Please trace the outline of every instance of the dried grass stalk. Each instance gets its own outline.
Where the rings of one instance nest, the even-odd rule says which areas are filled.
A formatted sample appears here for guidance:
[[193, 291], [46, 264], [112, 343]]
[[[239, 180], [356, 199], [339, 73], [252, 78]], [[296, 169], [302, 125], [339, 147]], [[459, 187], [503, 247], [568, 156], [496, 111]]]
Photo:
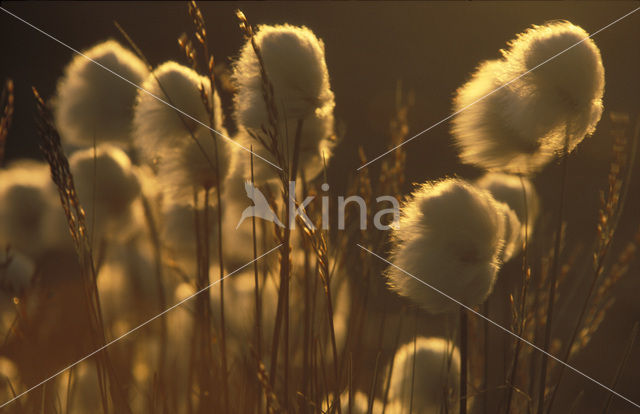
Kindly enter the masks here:
[[[97, 286], [97, 274], [93, 258], [92, 247], [88, 236], [84, 212], [78, 198], [68, 161], [63, 151], [60, 137], [54, 125], [52, 113], [40, 96], [37, 90], [33, 87], [33, 92], [37, 107], [37, 124], [39, 133], [41, 137], [41, 149], [47, 162], [50, 167], [52, 179], [58, 190], [60, 200], [66, 216], [69, 230], [79, 259], [83, 286], [91, 328], [92, 345], [97, 349], [105, 345], [106, 341], [105, 333]], [[111, 402], [119, 412], [127, 413], [131, 412], [125, 393], [117, 378], [107, 350], [105, 349], [96, 354], [96, 363], [103, 407], [108, 413], [109, 401], [107, 395], [111, 395]]]
[[3, 109], [0, 115], [0, 166], [2, 166], [4, 158], [6, 142], [6, 139], [12, 122], [14, 110], [14, 85], [12, 79], [6, 79], [4, 87], [0, 96], [0, 104]]

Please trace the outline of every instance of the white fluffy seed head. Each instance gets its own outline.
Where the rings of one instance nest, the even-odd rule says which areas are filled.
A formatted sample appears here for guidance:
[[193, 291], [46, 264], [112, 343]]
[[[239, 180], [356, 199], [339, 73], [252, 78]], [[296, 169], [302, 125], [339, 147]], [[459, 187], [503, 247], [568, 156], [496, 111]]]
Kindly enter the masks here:
[[[309, 115], [331, 113], [334, 105], [334, 97], [329, 84], [329, 77], [325, 61], [323, 42], [315, 36], [313, 32], [307, 28], [288, 25], [278, 25], [274, 26], [260, 25], [254, 38], [262, 57], [266, 74], [273, 87], [274, 98], [279, 114], [294, 119], [305, 118]], [[268, 125], [267, 105], [263, 96], [263, 83], [260, 64], [251, 43], [246, 42], [234, 67], [234, 79], [239, 91], [235, 97], [236, 117], [241, 126], [258, 130], [264, 125]]]
[[[65, 69], [64, 76], [58, 81], [56, 97], [54, 99], [54, 111], [55, 123], [63, 139], [76, 146], [90, 146], [94, 143], [108, 142], [127, 144], [131, 141], [131, 124], [136, 93], [136, 88], [83, 56], [77, 55]], [[148, 75], [148, 71], [144, 63], [131, 52], [115, 41], [109, 40], [82, 52], [84, 55], [139, 86]]]
[[[289, 160], [293, 159], [294, 144], [298, 122], [302, 120], [299, 164], [307, 179], [313, 179], [322, 169], [322, 158], [329, 159], [334, 145], [334, 95], [330, 88], [329, 76], [325, 60], [324, 45], [309, 28], [286, 25], [269, 26], [261, 25], [254, 38], [260, 51], [267, 78], [273, 89], [273, 100], [278, 117], [276, 121], [279, 135], [280, 150]], [[260, 63], [251, 43], [247, 42], [234, 66], [233, 80], [237, 87], [237, 93], [234, 99], [235, 116], [241, 129], [239, 136], [246, 148], [252, 144], [255, 152], [270, 161], [274, 161], [267, 151], [242, 128], [260, 134], [263, 127], [270, 128], [268, 105], [265, 101], [263, 80]], [[273, 167], [257, 159], [255, 165], [259, 170], [257, 175], [261, 177], [276, 178]]]
[[489, 172], [476, 181], [477, 186], [490, 192], [495, 199], [502, 204], [505, 221], [505, 246], [502, 259], [505, 263], [520, 252], [525, 238], [530, 239], [534, 231], [540, 207], [538, 194], [533, 184], [528, 179], [508, 174]]
[[[538, 194], [534, 186], [530, 180], [512, 175], [500, 173], [487, 173], [476, 181], [476, 185], [481, 188], [489, 191], [497, 201], [507, 204], [517, 215], [518, 220], [523, 224], [527, 221], [529, 229], [527, 233], [532, 234], [540, 209], [540, 203]], [[525, 193], [526, 195], [526, 204], [525, 201]]]
[[521, 93], [514, 84], [500, 87], [510, 80], [505, 63], [494, 59], [481, 64], [468, 82], [457, 90], [454, 100], [454, 111], [459, 112], [452, 120], [452, 133], [463, 162], [491, 170], [501, 170], [519, 173], [530, 173], [538, 170], [548, 163], [553, 157], [556, 147], [547, 141], [539, 140], [546, 130], [526, 114], [526, 106]]
[[496, 201], [502, 204], [505, 223], [505, 245], [502, 257], [503, 262], [509, 261], [521, 251], [525, 237], [530, 240], [535, 228], [535, 224], [539, 213], [539, 198], [535, 187], [528, 179], [508, 174], [489, 172], [476, 181], [477, 186], [490, 192]]
[[503, 52], [505, 59], [521, 73], [529, 72], [521, 79], [529, 88], [528, 93], [535, 96], [540, 108], [536, 108], [536, 112], [544, 112], [557, 119], [563, 125], [555, 133], [561, 135], [560, 140], [564, 138], [566, 127], [569, 135], [569, 153], [587, 135], [591, 134], [600, 118], [603, 110], [602, 99], [605, 84], [604, 69], [599, 48], [584, 29], [567, 21], [556, 21], [540, 26], [535, 25], [519, 35], [509, 43], [509, 49]]
[[170, 60], [158, 66], [144, 81], [142, 88], [154, 95], [154, 97], [143, 91], [138, 92], [133, 121], [134, 138], [137, 146], [143, 155], [149, 160], [155, 159], [158, 155], [158, 150], [167, 147], [171, 147], [182, 141], [199, 128], [210, 124], [208, 115], [199, 89], [203, 87], [210, 106], [214, 107], [215, 129], [219, 131], [222, 125], [222, 116], [219, 97], [215, 91], [214, 104], [211, 105], [211, 86], [210, 81], [206, 76], [201, 76], [191, 69]]
[[91, 228], [95, 225], [95, 235], [120, 238], [131, 231], [132, 205], [141, 193], [141, 185], [128, 157], [125, 152], [116, 147], [104, 143], [94, 149], [90, 148], [73, 153], [69, 160], [78, 196], [87, 216], [87, 225]]
[[[14, 249], [35, 259], [46, 249], [50, 238], [47, 232], [49, 218], [55, 216], [49, 212], [56, 210], [58, 219], [62, 214], [62, 208], [59, 203], [59, 199], [52, 188], [48, 166], [44, 163], [32, 162], [20, 162], [11, 165], [5, 170], [0, 170], [0, 234], [0, 249], [4, 249], [8, 244]], [[61, 227], [63, 233], [65, 227]]]
[[504, 244], [504, 219], [499, 205], [488, 192], [477, 188], [462, 180], [448, 179], [422, 185], [402, 207], [399, 225], [393, 232], [392, 266], [387, 269], [388, 286], [400, 295], [406, 297], [426, 311], [433, 313], [446, 312], [458, 309], [458, 304], [405, 273], [410, 274], [468, 306], [473, 306], [483, 302], [491, 292], [500, 264], [499, 258]]
[[[223, 117], [220, 99], [214, 87], [213, 96], [210, 81], [207, 77], [201, 76], [191, 69], [173, 62], [166, 62], [158, 67], [146, 80], [143, 87], [166, 102], [163, 102], [143, 92], [139, 93], [134, 118], [134, 127], [136, 142], [144, 158], [156, 164], [164, 192], [176, 202], [187, 203], [193, 201], [194, 191], [199, 192], [210, 189], [218, 183], [218, 177], [221, 184], [231, 168], [233, 152], [226, 131], [223, 127]], [[213, 131], [209, 128], [211, 121], [200, 90], [203, 91], [213, 114]], [[178, 112], [175, 108], [191, 116], [192, 118]], [[176, 108], [169, 107], [168, 103]]]
[[395, 354], [389, 386], [389, 400], [392, 404], [397, 403], [407, 410], [410, 405], [412, 378], [413, 376], [413, 411], [419, 413], [439, 413], [447, 403], [450, 412], [454, 412], [453, 407], [457, 398], [460, 369], [460, 359], [459, 352], [452, 343], [444, 339], [417, 337], [415, 345], [415, 377], [414, 373], [414, 341], [404, 344]]
[[555, 155], [564, 153], [565, 143], [568, 139], [567, 151], [571, 152], [585, 136], [593, 132], [602, 112], [602, 97], [604, 89], [604, 70], [598, 48], [583, 29], [568, 22], [554, 22], [543, 26], [534, 26], [509, 43], [509, 49], [502, 51], [503, 58], [482, 63], [467, 83], [458, 89], [454, 102], [454, 111], [463, 111], [454, 117], [452, 131], [464, 162], [474, 164], [487, 169], [519, 173], [532, 173], [541, 169]]

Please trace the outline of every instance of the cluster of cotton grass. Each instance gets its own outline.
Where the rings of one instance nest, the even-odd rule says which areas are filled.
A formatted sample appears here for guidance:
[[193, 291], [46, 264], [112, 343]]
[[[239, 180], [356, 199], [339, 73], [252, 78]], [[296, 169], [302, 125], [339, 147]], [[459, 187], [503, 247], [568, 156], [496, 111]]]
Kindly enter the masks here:
[[412, 300], [425, 310], [434, 313], [457, 310], [457, 305], [450, 297], [469, 306], [473, 306], [483, 302], [491, 291], [500, 266], [500, 254], [504, 248], [505, 232], [505, 217], [502, 208], [487, 191], [483, 191], [460, 179], [450, 179], [426, 184], [416, 191], [403, 207], [399, 225], [393, 232], [395, 249], [392, 255], [393, 266], [388, 269], [389, 285], [391, 289]]
[[[92, 47], [69, 63], [51, 101], [55, 122], [65, 146], [77, 196], [84, 211], [107, 341], [119, 337], [170, 306], [185, 301], [157, 321], [134, 333], [138, 340], [114, 344], [110, 350], [133, 412], [281, 412], [404, 413], [466, 412], [471, 400], [467, 387], [467, 310], [487, 303], [504, 263], [526, 254], [541, 207], [531, 177], [555, 156], [565, 157], [594, 129], [602, 112], [604, 73], [598, 49], [582, 29], [565, 21], [532, 27], [512, 41], [499, 59], [482, 63], [454, 99], [453, 135], [462, 161], [487, 170], [476, 182], [453, 177], [423, 183], [404, 199], [398, 224], [391, 230], [389, 263], [384, 280], [388, 289], [416, 307], [416, 318], [448, 319], [452, 312], [460, 310], [460, 330], [426, 337], [416, 328], [410, 339], [393, 337], [394, 348], [380, 351], [370, 343], [354, 349], [361, 324], [354, 309], [355, 298], [363, 295], [350, 289], [356, 277], [338, 268], [357, 256], [342, 243], [329, 251], [327, 234], [306, 229], [292, 233], [273, 224], [248, 220], [238, 226], [240, 214], [250, 204], [244, 187], [248, 180], [261, 189], [284, 223], [288, 192], [281, 184], [299, 177], [310, 188], [330, 160], [335, 145], [334, 102], [323, 42], [307, 27], [262, 25], [253, 30], [244, 19], [246, 41], [232, 67], [233, 112], [225, 116], [211, 60], [208, 73], [199, 73], [191, 60], [187, 66], [172, 60], [150, 68], [145, 60], [111, 39]], [[81, 291], [69, 230], [46, 164], [18, 161], [0, 172], [0, 262], [3, 333], [37, 331], [24, 320], [71, 321], [78, 344], [69, 347], [62, 332], [47, 326], [29, 337], [39, 344], [51, 344], [49, 364], [34, 370], [34, 353], [46, 351], [47, 346], [22, 347], [21, 336], [9, 336], [0, 369], [18, 390], [47, 377], [65, 363], [91, 352], [86, 346], [88, 322], [73, 319], [84, 310], [75, 300]], [[55, 395], [64, 395], [67, 412], [95, 412], [101, 410], [98, 372], [88, 360], [52, 383], [29, 407], [55, 407]], [[358, 352], [377, 351], [374, 379], [352, 384]], [[189, 9], [207, 57], [208, 51], [199, 9], [193, 3]], [[257, 258], [279, 243], [283, 248], [279, 258]], [[238, 132], [230, 137], [225, 125], [236, 122]], [[108, 72], [113, 71], [139, 86], [139, 90]], [[27, 300], [46, 297], [56, 290], [54, 302]], [[193, 44], [184, 50], [193, 58]]]
[[[134, 143], [144, 159], [157, 165], [159, 179], [168, 193], [176, 200], [184, 202], [193, 202], [193, 196], [197, 197], [199, 192], [210, 189], [223, 182], [233, 163], [233, 155], [232, 144], [225, 142], [227, 133], [223, 126], [223, 119], [219, 96], [210, 83], [210, 79], [185, 66], [170, 61], [159, 65], [144, 81], [141, 86], [143, 90], [139, 91], [133, 119]], [[204, 94], [215, 117], [213, 126], [209, 126], [209, 113], [201, 98]]]
[[[458, 89], [454, 98], [453, 137], [460, 152], [460, 160], [488, 171], [473, 184], [456, 177], [422, 184], [408, 197], [402, 207], [399, 225], [392, 233], [391, 263], [386, 272], [388, 287], [427, 313], [436, 314], [461, 310], [459, 343], [462, 351], [462, 364], [467, 365], [467, 321], [466, 310], [485, 303], [492, 291], [502, 264], [516, 257], [530, 241], [540, 208], [536, 190], [527, 177], [536, 173], [555, 156], [566, 157], [588, 135], [592, 133], [601, 116], [604, 85], [604, 71], [599, 50], [583, 29], [564, 20], [532, 27], [516, 37], [502, 53], [502, 58], [481, 63], [468, 82]], [[460, 395], [460, 412], [466, 412], [467, 397]], [[466, 375], [460, 379], [461, 392], [466, 393], [467, 379]], [[419, 376], [424, 368], [419, 363], [414, 372]], [[423, 406], [427, 413], [437, 409]]]
[[481, 304], [490, 293], [501, 264], [518, 253], [525, 239], [531, 236], [539, 208], [536, 192], [530, 181], [522, 176], [536, 172], [555, 155], [565, 156], [577, 146], [585, 136], [593, 132], [602, 112], [602, 97], [604, 86], [604, 72], [599, 50], [584, 30], [568, 22], [555, 22], [542, 26], [534, 26], [510, 42], [501, 59], [482, 63], [469, 81], [457, 91], [454, 101], [453, 135], [459, 148], [461, 161], [487, 169], [488, 173], [473, 184], [457, 179], [450, 179], [424, 184], [410, 196], [403, 206], [400, 227], [394, 231], [393, 267], [388, 270], [390, 288], [407, 297], [429, 312], [443, 312], [455, 308], [455, 303], [434, 288], [469, 306]]
[[461, 152], [460, 156], [463, 161], [486, 169], [525, 174], [536, 173], [556, 155], [564, 156], [574, 150], [585, 136], [592, 133], [602, 114], [602, 98], [604, 90], [604, 71], [599, 49], [583, 29], [564, 20], [540, 26], [534, 26], [516, 37], [502, 53], [502, 58], [481, 63], [468, 82], [457, 91], [454, 102], [453, 136]]
[[[258, 26], [253, 39], [248, 39], [232, 69], [236, 92], [231, 119], [238, 124], [238, 134], [230, 138], [224, 126], [225, 118], [212, 70], [206, 74], [172, 60], [151, 68], [144, 59], [112, 39], [96, 45], [74, 58], [65, 69], [51, 103], [54, 121], [66, 151], [77, 197], [85, 215], [87, 237], [94, 262], [106, 340], [117, 338], [148, 318], [208, 287], [218, 269], [221, 277], [257, 258], [250, 245], [259, 243], [258, 255], [273, 247], [274, 230], [269, 223], [252, 230], [251, 219], [236, 230], [240, 212], [251, 203], [244, 191], [246, 181], [265, 183], [268, 196], [281, 192], [273, 181], [280, 163], [298, 159], [300, 175], [309, 183], [327, 165], [334, 143], [334, 96], [330, 87], [323, 42], [308, 28], [288, 25]], [[146, 400], [135, 395], [136, 390], [160, 386], [172, 388], [162, 399], [171, 412], [188, 412], [194, 405], [202, 412], [214, 409], [240, 412], [244, 404], [236, 389], [244, 389], [258, 402], [264, 394], [257, 380], [256, 349], [264, 369], [273, 370], [271, 345], [281, 328], [273, 329], [280, 312], [273, 258], [260, 261], [259, 278], [253, 266], [244, 269], [222, 289], [213, 288], [182, 305], [141, 334], [140, 340], [110, 349], [119, 374], [130, 387], [131, 409], [136, 413], [150, 408]], [[73, 244], [47, 164], [21, 161], [0, 172], [0, 235], [4, 333], [15, 323], [13, 303], [56, 286], [52, 281], [40, 286], [35, 281], [44, 260], [63, 248], [65, 257], [74, 257]], [[313, 320], [315, 340], [323, 340], [321, 353], [331, 367], [338, 364], [327, 342], [329, 321], [338, 347], [343, 349], [350, 305], [348, 284], [344, 275], [333, 276], [330, 290], [333, 302], [332, 315], [326, 315], [325, 292], [315, 283], [312, 291], [300, 277], [309, 277], [315, 258], [306, 254], [295, 254], [290, 266], [294, 288], [290, 300], [292, 309], [312, 297], [318, 308], [307, 320], [304, 313], [295, 313], [288, 323], [298, 327]], [[99, 387], [92, 364], [84, 361], [73, 375], [52, 382], [58, 393], [68, 395], [65, 405], [84, 413], [100, 410]], [[299, 377], [311, 363], [298, 335], [291, 334], [291, 375]], [[82, 307], [71, 300], [77, 289], [57, 289], [71, 312], [82, 313]], [[263, 129], [276, 124], [275, 146], [267, 147], [258, 137]], [[28, 367], [33, 354], [8, 351], [19, 370]], [[265, 101], [264, 88], [267, 83], [272, 90], [278, 119], [270, 119], [270, 103]], [[89, 351], [80, 336], [78, 346], [68, 348], [75, 358]], [[30, 382], [47, 375], [46, 367], [31, 373]], [[290, 242], [297, 248], [302, 247], [302, 239], [296, 235]], [[260, 297], [260, 320], [256, 321], [256, 297]], [[222, 402], [224, 393], [232, 393], [231, 401]], [[139, 85], [137, 89], [113, 73]], [[55, 273], [40, 276], [56, 281]], [[17, 337], [8, 349], [20, 346]], [[261, 334], [255, 338], [256, 325], [260, 326]], [[214, 359], [202, 359], [209, 351]], [[300, 145], [293, 150], [296, 135]], [[26, 378], [15, 384], [20, 389]]]
[[[308, 28], [288, 25], [266, 26], [258, 26], [253, 40], [260, 54], [259, 58], [251, 42], [246, 43], [234, 65], [233, 79], [239, 89], [234, 100], [235, 118], [241, 128], [239, 139], [247, 146], [253, 146], [259, 155], [273, 161], [273, 157], [266, 148], [256, 145], [253, 136], [260, 133], [263, 127], [272, 125], [277, 128], [281, 137], [278, 143], [278, 149], [289, 161], [294, 158], [296, 134], [300, 134], [299, 153], [302, 176], [309, 180], [315, 178], [323, 169], [325, 160], [330, 159], [334, 142], [334, 95], [330, 88], [329, 76], [325, 60], [324, 45]], [[257, 163], [256, 176], [261, 180], [277, 176], [269, 164]], [[265, 102], [264, 93], [265, 81], [269, 82], [273, 92], [272, 102]]]

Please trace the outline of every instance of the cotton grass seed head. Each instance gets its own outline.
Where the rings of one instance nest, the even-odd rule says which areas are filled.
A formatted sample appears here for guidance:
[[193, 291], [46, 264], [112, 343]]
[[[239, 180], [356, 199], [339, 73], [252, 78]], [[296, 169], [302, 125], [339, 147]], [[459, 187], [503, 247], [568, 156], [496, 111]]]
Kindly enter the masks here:
[[[312, 179], [322, 170], [323, 158], [329, 159], [334, 145], [334, 95], [330, 87], [329, 76], [325, 59], [323, 42], [308, 28], [288, 25], [260, 25], [254, 38], [262, 59], [266, 78], [273, 89], [273, 105], [278, 118], [274, 120], [277, 125], [280, 151], [289, 161], [293, 159], [294, 144], [298, 122], [302, 121], [300, 140], [300, 167], [307, 179]], [[246, 147], [253, 144], [254, 151], [266, 159], [271, 159], [270, 154], [243, 129], [261, 134], [262, 128], [272, 128], [269, 115], [269, 103], [265, 101], [264, 87], [268, 87], [263, 78], [261, 64], [249, 40], [242, 49], [234, 67], [233, 78], [237, 91], [234, 101], [235, 117], [241, 129], [239, 138]], [[258, 177], [277, 177], [263, 162], [256, 163]]]
[[[171, 107], [166, 104], [143, 92], [139, 93], [134, 118], [134, 127], [136, 142], [145, 159], [157, 165], [159, 179], [163, 186], [163, 192], [178, 202], [187, 203], [193, 201], [194, 192], [210, 189], [222, 182], [228, 173], [232, 162], [233, 154], [226, 130], [222, 127], [223, 119], [220, 99], [214, 87], [213, 98], [210, 81], [207, 77], [201, 76], [191, 69], [173, 62], [166, 62], [158, 67], [147, 79], [143, 86], [175, 108]], [[211, 121], [207, 106], [212, 111], [214, 126], [210, 125]], [[192, 117], [179, 113], [176, 108]]]
[[119, 237], [131, 230], [132, 205], [141, 193], [141, 185], [129, 159], [125, 152], [116, 147], [104, 143], [94, 149], [90, 148], [73, 153], [69, 159], [69, 162], [74, 179], [78, 196], [87, 215], [87, 223], [95, 226], [95, 232], [100, 236]]
[[493, 60], [481, 64], [468, 82], [457, 90], [454, 100], [454, 111], [459, 113], [452, 119], [452, 133], [462, 161], [474, 165], [491, 170], [506, 171], [517, 173], [530, 173], [539, 170], [553, 158], [556, 145], [539, 139], [546, 132], [535, 120], [527, 116], [525, 101], [519, 89], [513, 84], [502, 86], [510, 80], [506, 65], [503, 61]]
[[[329, 76], [325, 61], [323, 42], [308, 28], [288, 25], [260, 25], [254, 39], [261, 53], [267, 76], [273, 87], [274, 99], [278, 111], [284, 116], [294, 119], [304, 118], [315, 114], [322, 115], [333, 111], [334, 97], [329, 84]], [[236, 118], [240, 124], [248, 128], [259, 129], [264, 125], [268, 125], [267, 105], [263, 96], [263, 81], [261, 73], [261, 66], [249, 40], [241, 50], [239, 59], [235, 62], [233, 78], [238, 90], [235, 100]]]
[[536, 173], [556, 155], [564, 154], [566, 141], [567, 152], [571, 152], [583, 138], [593, 132], [602, 112], [602, 97], [604, 89], [604, 71], [599, 50], [584, 30], [568, 22], [554, 22], [543, 26], [534, 26], [509, 43], [509, 48], [502, 51], [502, 59], [484, 61], [472, 75], [470, 80], [457, 91], [454, 100], [454, 111], [459, 113], [453, 118], [452, 131], [463, 162], [491, 170], [527, 174]]
[[[215, 124], [214, 129], [219, 130], [222, 124], [222, 115], [220, 109], [219, 98], [215, 92], [215, 99], [216, 103], [211, 105], [211, 86], [208, 78], [200, 75], [191, 69], [170, 60], [158, 66], [144, 81], [142, 88], [150, 92], [153, 96], [143, 91], [139, 91], [134, 113], [133, 127], [137, 146], [148, 159], [153, 159], [158, 156], [158, 149], [174, 146], [177, 142], [181, 142], [203, 125], [209, 125], [209, 118], [199, 89], [203, 87], [210, 106], [214, 107], [215, 117]], [[189, 116], [182, 114], [176, 108]]]
[[[108, 142], [126, 144], [131, 140], [131, 124], [136, 93], [136, 88], [83, 56], [77, 55], [65, 69], [63, 77], [58, 82], [56, 95], [54, 99], [54, 115], [56, 125], [63, 139], [76, 146], [90, 146], [94, 143]], [[109, 39], [83, 52], [84, 55], [135, 84], [141, 84], [148, 75], [148, 71], [144, 63], [131, 52], [115, 41]]]
[[[512, 175], [500, 173], [487, 173], [476, 181], [476, 185], [481, 188], [489, 191], [497, 201], [505, 203], [516, 213], [519, 220], [523, 225], [526, 221], [529, 227], [528, 232], [530, 235], [533, 231], [540, 211], [540, 201], [537, 191], [531, 181], [527, 179]], [[526, 195], [526, 204], [525, 201], [525, 193]]]
[[499, 259], [504, 243], [504, 219], [499, 205], [488, 192], [477, 188], [462, 180], [456, 179], [448, 179], [437, 182], [424, 184], [402, 205], [399, 227], [393, 230], [393, 248], [390, 261], [396, 266], [390, 266], [387, 271], [388, 284], [391, 289], [431, 313], [448, 312], [458, 308], [457, 304], [404, 272], [410, 274], [468, 306], [473, 306], [483, 302], [491, 292], [500, 264]]
[[413, 411], [419, 413], [440, 413], [446, 402], [451, 413], [458, 390], [460, 367], [460, 359], [459, 352], [450, 341], [439, 338], [433, 338], [417, 337], [415, 344], [415, 377], [414, 373], [414, 341], [402, 345], [395, 354], [389, 386], [389, 402], [398, 403], [407, 410], [410, 405], [412, 379], [413, 377]]
[[533, 97], [529, 109], [534, 109], [533, 115], [545, 115], [557, 122], [552, 133], [558, 141], [563, 142], [565, 131], [569, 138], [569, 153], [573, 150], [582, 139], [593, 132], [603, 110], [602, 99], [605, 84], [604, 69], [599, 48], [584, 29], [567, 21], [555, 21], [541, 26], [535, 25], [519, 35], [509, 43], [509, 48], [502, 53], [516, 73], [528, 73], [520, 79], [527, 89], [527, 94]]
[[540, 205], [538, 194], [530, 180], [512, 175], [500, 173], [487, 173], [476, 181], [477, 186], [490, 192], [496, 201], [502, 203], [505, 222], [505, 246], [502, 259], [505, 263], [520, 252], [526, 235], [528, 239], [531, 239], [539, 213]]
[[[56, 211], [58, 219], [63, 216], [62, 208], [51, 184], [48, 166], [43, 163], [29, 161], [12, 164], [6, 169], [0, 171], [0, 235], [0, 250], [8, 246], [34, 259], [38, 258], [47, 247], [49, 238], [47, 234], [49, 218], [55, 216], [49, 212]], [[63, 226], [61, 235], [64, 236], [65, 230]]]

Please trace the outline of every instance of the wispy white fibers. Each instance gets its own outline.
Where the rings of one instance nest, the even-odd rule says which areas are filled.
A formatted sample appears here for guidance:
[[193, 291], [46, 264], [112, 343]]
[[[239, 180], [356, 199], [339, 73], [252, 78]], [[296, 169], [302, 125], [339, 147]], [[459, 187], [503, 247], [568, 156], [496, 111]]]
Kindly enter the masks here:
[[214, 87], [214, 96], [212, 102], [210, 80], [189, 68], [170, 61], [163, 64], [156, 68], [143, 84], [143, 88], [169, 103], [195, 119], [189, 118], [144, 92], [139, 91], [134, 118], [134, 135], [136, 144], [145, 159], [157, 164], [159, 178], [165, 192], [173, 201], [182, 202], [193, 201], [194, 191], [213, 188], [217, 182], [218, 177], [221, 183], [230, 170], [233, 153], [229, 141], [201, 124], [209, 126], [210, 122], [209, 116], [200, 92], [202, 88], [213, 111], [214, 121], [213, 129], [226, 136], [226, 131], [223, 127], [223, 116], [219, 97]]
[[523, 173], [537, 171], [551, 160], [556, 149], [554, 143], [540, 139], [544, 134], [544, 130], [523, 110], [524, 98], [520, 93], [515, 82], [493, 92], [511, 79], [506, 62], [497, 60], [483, 62], [465, 85], [458, 89], [454, 102], [454, 111], [462, 111], [452, 119], [452, 133], [460, 152], [461, 161], [492, 170], [500, 170]]
[[[130, 141], [130, 132], [136, 88], [82, 56], [77, 55], [65, 69], [64, 75], [58, 82], [56, 96], [54, 100], [54, 113], [56, 125], [63, 138], [72, 144], [82, 146], [93, 146], [94, 138], [97, 143], [108, 141], [126, 144]], [[131, 52], [115, 41], [108, 40], [82, 52], [88, 57], [134, 83], [139, 84], [147, 77], [148, 71], [144, 63]]]
[[95, 148], [89, 148], [73, 153], [69, 159], [70, 165], [79, 199], [83, 206], [87, 219], [87, 226], [97, 239], [103, 237], [119, 240], [130, 235], [135, 226], [133, 205], [141, 193], [141, 185], [137, 175], [126, 153], [118, 148], [107, 144], [103, 144]]
[[[0, 249], [10, 246], [15, 250], [27, 255], [33, 259], [37, 259], [51, 244], [55, 244], [66, 235], [70, 239], [64, 225], [64, 215], [58, 198], [52, 186], [49, 170], [47, 164], [36, 162], [20, 162], [10, 166], [5, 170], [0, 170], [0, 236]], [[57, 230], [57, 236], [50, 235], [47, 230]]]
[[[504, 244], [504, 219], [500, 206], [487, 191], [479, 189], [462, 180], [456, 179], [448, 179], [422, 185], [402, 207], [399, 227], [393, 230], [393, 247], [391, 260], [396, 266], [459, 301], [471, 306], [482, 303], [491, 292], [500, 264], [499, 258]], [[400, 295], [408, 298], [423, 309], [433, 313], [452, 311], [459, 307], [456, 303], [404, 273], [393, 265], [387, 269], [388, 286]]]
[[570, 153], [582, 139], [593, 132], [602, 112], [602, 97], [604, 90], [604, 70], [599, 50], [592, 39], [588, 39], [564, 52], [568, 48], [589, 36], [584, 30], [568, 22], [561, 21], [533, 27], [518, 35], [502, 53], [502, 59], [482, 62], [469, 81], [458, 90], [454, 99], [454, 111], [462, 111], [454, 117], [452, 131], [464, 162], [492, 170], [525, 173], [535, 172], [544, 166], [554, 155], [563, 153], [566, 139]]
[[[209, 126], [209, 118], [200, 93], [200, 87], [204, 88], [207, 98], [211, 100], [211, 87], [209, 78], [200, 75], [191, 69], [172, 61], [168, 61], [157, 67], [144, 81], [142, 88], [192, 117], [187, 117], [154, 97], [143, 91], [138, 92], [134, 113], [133, 128], [136, 145], [147, 158], [153, 159], [159, 156], [158, 152], [162, 149], [180, 143], [202, 126], [193, 119]], [[216, 115], [216, 127], [220, 127], [222, 123], [221, 111], [217, 110]], [[214, 109], [220, 108], [219, 98], [216, 92]]]
[[[261, 53], [267, 78], [273, 87], [273, 102], [278, 115], [277, 123], [280, 136], [280, 151], [287, 156], [290, 162], [293, 157], [295, 136], [298, 122], [303, 120], [300, 146], [300, 167], [307, 179], [312, 179], [323, 169], [322, 155], [327, 159], [332, 155], [334, 128], [333, 110], [335, 105], [333, 93], [330, 88], [329, 76], [325, 60], [324, 45], [309, 28], [287, 25], [260, 25], [254, 39]], [[270, 128], [268, 105], [265, 101], [263, 80], [259, 61], [249, 40], [241, 50], [240, 55], [234, 66], [233, 79], [237, 87], [237, 93], [234, 100], [235, 106], [235, 117], [241, 127], [239, 138], [247, 145], [253, 144], [254, 150], [259, 154], [269, 159], [269, 153], [242, 128], [260, 134], [262, 127]], [[255, 164], [258, 177], [275, 176], [274, 172], [266, 168], [273, 168], [260, 162]]]
[[[518, 218], [523, 224], [527, 220], [530, 228], [533, 228], [538, 217], [540, 205], [538, 194], [533, 184], [527, 178], [522, 178], [522, 183], [520, 177], [512, 175], [500, 173], [487, 173], [476, 181], [476, 185], [481, 188], [489, 191], [496, 200], [507, 204], [517, 214]], [[525, 191], [526, 193], [526, 205], [525, 202]]]
[[[540, 205], [538, 194], [534, 186], [529, 179], [507, 174], [489, 172], [476, 181], [476, 185], [481, 188], [488, 190], [497, 201], [504, 203], [516, 214], [516, 218], [509, 218], [510, 222], [514, 225], [516, 220], [521, 224], [519, 230], [514, 228], [513, 241], [516, 245], [512, 253], [517, 254], [522, 244], [525, 234], [524, 223], [528, 224], [527, 233], [529, 239], [535, 230], [535, 224], [539, 213]], [[507, 242], [505, 246], [505, 261], [508, 260], [509, 240], [509, 236], [506, 236]], [[525, 202], [525, 191], [526, 193], [526, 205]]]
[[[569, 153], [587, 135], [592, 133], [603, 112], [602, 99], [605, 84], [604, 69], [599, 48], [584, 29], [567, 21], [558, 21], [540, 26], [534, 26], [518, 36], [509, 45], [509, 49], [503, 52], [505, 59], [519, 72], [523, 73], [531, 70], [548, 59], [567, 49], [571, 48], [554, 59], [530, 72], [522, 78], [523, 85], [530, 89], [527, 95], [529, 102], [527, 106], [531, 117], [540, 117], [543, 122], [548, 118], [547, 124], [550, 131], [547, 139], [554, 139], [562, 145], [565, 138], [565, 131], [568, 130], [569, 142]], [[579, 45], [571, 47], [581, 41]]]
[[209, 190], [215, 187], [218, 182], [222, 185], [231, 168], [235, 152], [231, 148], [231, 144], [216, 136], [207, 128], [201, 127], [191, 136], [184, 137], [182, 142], [167, 150], [159, 161], [158, 174], [166, 194], [175, 201], [192, 201], [194, 193], [204, 189]]
[[[415, 377], [414, 373], [414, 342], [412, 341], [399, 348], [394, 357], [389, 389], [389, 401], [393, 407], [394, 402], [404, 408], [404, 412], [409, 412], [411, 394], [412, 378], [413, 376], [413, 412], [422, 413], [455, 412], [460, 370], [460, 358], [459, 353], [452, 343], [440, 338], [431, 338], [417, 337], [415, 344]], [[447, 403], [449, 411], [443, 410]]]

